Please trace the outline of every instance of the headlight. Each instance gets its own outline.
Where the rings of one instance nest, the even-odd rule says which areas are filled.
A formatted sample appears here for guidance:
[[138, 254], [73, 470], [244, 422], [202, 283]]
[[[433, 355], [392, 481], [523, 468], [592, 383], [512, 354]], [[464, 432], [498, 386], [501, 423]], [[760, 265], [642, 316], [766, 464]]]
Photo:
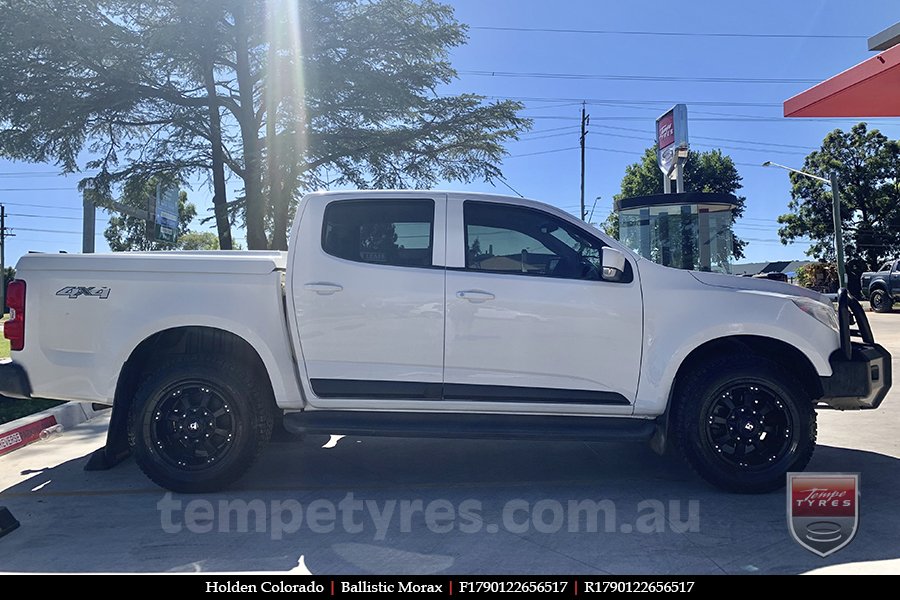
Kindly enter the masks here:
[[791, 298], [794, 304], [803, 311], [821, 323], [831, 328], [836, 332], [840, 331], [836, 312], [834, 308], [814, 300], [801, 297]]

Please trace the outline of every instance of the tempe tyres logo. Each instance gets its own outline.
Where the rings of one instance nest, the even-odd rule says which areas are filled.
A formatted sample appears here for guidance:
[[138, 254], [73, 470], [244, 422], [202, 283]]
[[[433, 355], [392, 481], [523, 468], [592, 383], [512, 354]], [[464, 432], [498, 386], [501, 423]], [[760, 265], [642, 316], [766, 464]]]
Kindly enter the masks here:
[[787, 509], [788, 527], [792, 537], [803, 547], [820, 556], [825, 557], [841, 549], [851, 541], [857, 532], [859, 517], [859, 474], [819, 473], [788, 473], [787, 492]]

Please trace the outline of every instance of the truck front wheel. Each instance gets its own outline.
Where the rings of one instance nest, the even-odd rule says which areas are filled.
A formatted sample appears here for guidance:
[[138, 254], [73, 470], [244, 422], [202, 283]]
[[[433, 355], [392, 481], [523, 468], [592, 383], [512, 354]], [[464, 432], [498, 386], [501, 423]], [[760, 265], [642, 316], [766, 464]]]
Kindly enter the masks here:
[[879, 289], [871, 290], [870, 301], [870, 305], [873, 311], [879, 313], [886, 313], [891, 312], [892, 309], [893, 299], [886, 291]]
[[191, 493], [217, 491], [238, 479], [249, 467], [271, 436], [273, 424], [273, 413], [270, 395], [264, 392], [255, 373], [235, 361], [199, 356], [181, 356], [153, 369], [138, 387], [131, 406], [128, 431], [131, 449], [140, 468], [154, 482], [172, 491]]
[[792, 374], [774, 362], [757, 357], [725, 357], [705, 364], [694, 370], [679, 384], [675, 408], [676, 433], [682, 452], [691, 466], [707, 481], [726, 490], [745, 493], [762, 493], [785, 485], [785, 473], [804, 469], [813, 454], [816, 437], [816, 417], [812, 401]]

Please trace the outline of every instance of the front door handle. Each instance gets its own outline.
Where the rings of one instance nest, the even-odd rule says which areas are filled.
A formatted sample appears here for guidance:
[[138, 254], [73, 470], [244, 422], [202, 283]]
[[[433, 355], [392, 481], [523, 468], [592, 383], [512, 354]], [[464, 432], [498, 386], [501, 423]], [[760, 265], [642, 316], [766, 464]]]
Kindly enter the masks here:
[[492, 294], [481, 290], [466, 290], [462, 291], [458, 291], [456, 295], [458, 298], [466, 300], [473, 303], [480, 303], [491, 300], [492, 300], [496, 297]]
[[337, 284], [325, 282], [316, 282], [314, 283], [307, 283], [304, 287], [306, 290], [314, 292], [320, 295], [330, 295], [342, 291], [343, 287]]

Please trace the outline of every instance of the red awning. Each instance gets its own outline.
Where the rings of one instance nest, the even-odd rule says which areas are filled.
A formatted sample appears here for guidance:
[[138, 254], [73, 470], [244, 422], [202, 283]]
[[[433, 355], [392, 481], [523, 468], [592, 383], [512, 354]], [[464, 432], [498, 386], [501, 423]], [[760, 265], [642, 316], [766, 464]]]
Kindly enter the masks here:
[[900, 45], [897, 45], [844, 71], [785, 101], [784, 117], [900, 117]]

